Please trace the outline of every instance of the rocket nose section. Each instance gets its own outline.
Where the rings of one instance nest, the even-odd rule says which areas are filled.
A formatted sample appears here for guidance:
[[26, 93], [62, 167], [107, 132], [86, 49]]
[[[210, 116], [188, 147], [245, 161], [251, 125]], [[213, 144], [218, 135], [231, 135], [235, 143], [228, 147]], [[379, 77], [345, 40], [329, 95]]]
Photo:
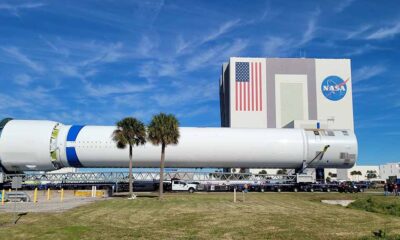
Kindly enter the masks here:
[[5, 118], [0, 121], [0, 167], [3, 171], [5, 169], [2, 164], [1, 148], [3, 147], [2, 144], [1, 136], [4, 128], [8, 122], [12, 120], [12, 118]]

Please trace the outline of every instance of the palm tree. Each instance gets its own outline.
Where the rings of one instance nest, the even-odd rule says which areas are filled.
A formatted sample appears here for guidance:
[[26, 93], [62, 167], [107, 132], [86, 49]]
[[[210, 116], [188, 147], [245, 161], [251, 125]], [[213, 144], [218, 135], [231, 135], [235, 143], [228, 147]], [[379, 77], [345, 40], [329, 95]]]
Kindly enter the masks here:
[[359, 181], [359, 176], [363, 175], [362, 174], [362, 172], [360, 171], [353, 170], [350, 174], [351, 176], [355, 176], [356, 174], [357, 178], [357, 181]]
[[117, 122], [116, 125], [117, 129], [114, 130], [112, 138], [116, 143], [118, 148], [124, 149], [127, 146], [129, 146], [129, 195], [131, 199], [137, 198], [133, 193], [133, 179], [132, 175], [133, 155], [133, 147], [135, 146], [144, 145], [146, 142], [146, 129], [144, 124], [140, 121], [135, 118], [127, 117]]
[[369, 179], [377, 178], [377, 174], [376, 170], [367, 170], [366, 176], [368, 180]]
[[164, 165], [165, 159], [165, 149], [167, 145], [174, 144], [178, 144], [178, 140], [180, 136], [179, 129], [179, 122], [175, 116], [171, 114], [160, 113], [154, 116], [153, 117], [148, 127], [148, 139], [155, 145], [161, 145], [161, 151], [160, 172], [159, 195], [160, 200], [163, 196]]
[[286, 175], [287, 173], [287, 169], [279, 169], [276, 174], [279, 175]]

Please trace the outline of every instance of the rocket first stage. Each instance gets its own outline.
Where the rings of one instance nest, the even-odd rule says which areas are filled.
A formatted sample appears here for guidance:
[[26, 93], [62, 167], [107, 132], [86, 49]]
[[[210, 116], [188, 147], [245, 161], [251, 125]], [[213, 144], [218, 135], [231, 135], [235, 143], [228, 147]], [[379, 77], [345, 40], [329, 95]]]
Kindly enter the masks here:
[[[311, 167], [332, 168], [349, 168], [354, 165], [357, 157], [357, 138], [351, 130], [311, 129], [249, 129], [180, 127], [181, 136], [177, 145], [168, 145], [166, 151], [165, 167], [182, 168], [301, 168], [304, 161]], [[115, 126], [64, 125], [53, 121], [27, 120], [16, 120], [6, 119], [1, 122], [0, 127], [0, 163], [5, 171], [47, 170], [54, 170], [64, 167], [99, 168], [128, 167], [128, 148], [124, 149], [117, 148], [116, 143], [111, 139]], [[159, 167], [161, 147], [146, 142], [145, 146], [133, 147], [133, 155], [134, 167], [146, 167], [150, 168]], [[312, 160], [328, 145], [330, 146], [322, 159]]]

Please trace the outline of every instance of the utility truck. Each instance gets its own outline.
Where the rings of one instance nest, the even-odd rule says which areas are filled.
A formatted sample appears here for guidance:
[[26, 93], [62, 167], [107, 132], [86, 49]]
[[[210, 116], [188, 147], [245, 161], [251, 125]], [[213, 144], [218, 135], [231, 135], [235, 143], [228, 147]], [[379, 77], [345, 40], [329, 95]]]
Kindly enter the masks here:
[[174, 191], [187, 191], [190, 193], [194, 193], [196, 190], [197, 192], [198, 184], [199, 183], [193, 182], [188, 182], [181, 180], [173, 179], [175, 180], [171, 180], [171, 190]]

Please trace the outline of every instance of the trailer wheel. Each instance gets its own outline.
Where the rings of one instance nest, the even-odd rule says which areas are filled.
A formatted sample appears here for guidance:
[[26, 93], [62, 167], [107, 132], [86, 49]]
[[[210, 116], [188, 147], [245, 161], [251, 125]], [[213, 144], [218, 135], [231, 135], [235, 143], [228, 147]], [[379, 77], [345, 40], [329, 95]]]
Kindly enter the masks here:
[[188, 192], [189, 190], [189, 193], [194, 193], [195, 191], [195, 189], [193, 188], [189, 188]]

